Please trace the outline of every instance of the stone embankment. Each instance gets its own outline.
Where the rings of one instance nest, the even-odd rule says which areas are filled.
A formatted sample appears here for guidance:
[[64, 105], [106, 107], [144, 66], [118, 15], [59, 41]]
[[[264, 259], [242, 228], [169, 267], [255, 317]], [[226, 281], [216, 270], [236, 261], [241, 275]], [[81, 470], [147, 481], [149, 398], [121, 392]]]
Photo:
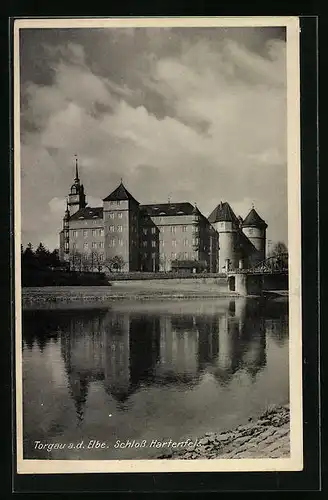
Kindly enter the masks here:
[[177, 285], [173, 283], [161, 284], [163, 283], [145, 282], [141, 284], [133, 282], [129, 283], [114, 283], [113, 286], [85, 287], [65, 287], [23, 288], [22, 293], [22, 303], [23, 307], [28, 307], [36, 304], [42, 306], [47, 306], [55, 304], [82, 303], [105, 303], [115, 300], [130, 299], [128, 300], [167, 299], [190, 299], [203, 298], [234, 297], [238, 296], [235, 292], [230, 292], [224, 287], [211, 284], [194, 284], [190, 281], [185, 285]]
[[179, 450], [160, 455], [158, 458], [167, 459], [228, 459], [232, 458], [236, 459], [255, 458], [285, 458], [289, 456], [290, 452], [290, 415], [288, 406], [279, 406], [268, 410], [258, 419], [253, 422], [251, 418], [248, 424], [240, 426], [233, 430], [220, 433], [207, 433], [196, 441], [197, 443], [194, 448]]

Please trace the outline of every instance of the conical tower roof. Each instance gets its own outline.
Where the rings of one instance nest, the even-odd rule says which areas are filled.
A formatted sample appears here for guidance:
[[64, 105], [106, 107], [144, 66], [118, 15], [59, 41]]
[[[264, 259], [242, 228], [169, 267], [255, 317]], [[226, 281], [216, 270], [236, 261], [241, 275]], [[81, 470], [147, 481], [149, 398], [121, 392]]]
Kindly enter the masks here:
[[267, 228], [267, 224], [265, 222], [259, 215], [253, 207], [243, 222], [242, 226], [245, 227], [266, 228]]
[[221, 222], [232, 222], [238, 225], [239, 225], [239, 222], [237, 216], [236, 216], [228, 202], [223, 202], [221, 201], [219, 205], [215, 208], [208, 218], [208, 219], [210, 223]]
[[116, 201], [127, 200], [131, 200], [138, 204], [140, 203], [129, 193], [129, 192], [125, 187], [122, 181], [121, 182], [117, 188], [105, 198], [104, 197], [103, 201]]

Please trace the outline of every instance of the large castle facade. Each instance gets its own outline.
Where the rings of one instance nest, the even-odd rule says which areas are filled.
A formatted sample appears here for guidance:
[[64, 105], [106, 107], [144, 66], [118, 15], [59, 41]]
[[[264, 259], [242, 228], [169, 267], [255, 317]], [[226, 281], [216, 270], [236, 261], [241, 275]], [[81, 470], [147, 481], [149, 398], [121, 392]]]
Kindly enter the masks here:
[[72, 269], [85, 266], [90, 270], [101, 269], [105, 271], [109, 262], [117, 260], [120, 264], [120, 270], [128, 272], [135, 271], [155, 272], [179, 269], [205, 270], [209, 272], [224, 272], [238, 268], [249, 268], [265, 259], [266, 237], [267, 225], [253, 207], [244, 220], [236, 216], [228, 202], [220, 202], [207, 219], [196, 206], [188, 202], [164, 203], [142, 205], [131, 195], [122, 182], [109, 195], [104, 198], [102, 207], [88, 207], [83, 185], [80, 180], [76, 162], [76, 175], [69, 194], [60, 237], [60, 257], [69, 262]]

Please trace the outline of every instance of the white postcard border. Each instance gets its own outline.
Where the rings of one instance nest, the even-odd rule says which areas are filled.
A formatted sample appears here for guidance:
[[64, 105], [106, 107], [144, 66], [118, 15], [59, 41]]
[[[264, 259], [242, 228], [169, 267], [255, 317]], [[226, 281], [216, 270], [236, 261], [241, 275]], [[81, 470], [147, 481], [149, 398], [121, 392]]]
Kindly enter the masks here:
[[[301, 298], [301, 239], [300, 154], [300, 82], [299, 59], [299, 17], [267, 17], [179, 17], [163, 18], [159, 17], [137, 18], [59, 18], [15, 19], [14, 24], [14, 198], [15, 294], [15, 318], [16, 342], [15, 346], [16, 368], [16, 418], [17, 474], [82, 473], [183, 472], [299, 471], [303, 468], [302, 417], [302, 349]], [[22, 360], [21, 344], [22, 338], [21, 283], [21, 224], [20, 147], [20, 87], [19, 64], [19, 30], [27, 28], [101, 28], [172, 27], [217, 27], [268, 27], [285, 26], [287, 33], [287, 90], [288, 168], [288, 237], [289, 259], [289, 354], [290, 380], [290, 420], [291, 432], [290, 437], [291, 451], [290, 458], [278, 459], [224, 459], [202, 460], [39, 460], [23, 459]]]

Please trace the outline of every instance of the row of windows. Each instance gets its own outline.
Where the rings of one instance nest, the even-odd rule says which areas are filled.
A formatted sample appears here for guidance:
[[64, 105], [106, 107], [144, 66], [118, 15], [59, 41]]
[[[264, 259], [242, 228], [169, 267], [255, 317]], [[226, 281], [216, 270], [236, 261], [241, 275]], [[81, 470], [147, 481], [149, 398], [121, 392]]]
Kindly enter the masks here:
[[[179, 256], [180, 259], [184, 259], [186, 260], [191, 259], [193, 258], [193, 254], [187, 252], [176, 254], [178, 253], [172, 252], [170, 255], [170, 258], [173, 260], [177, 258]], [[145, 252], [143, 255], [145, 259], [150, 257], [150, 254]], [[151, 258], [157, 258], [155, 257], [159, 254], [153, 253], [151, 253]], [[167, 259], [169, 256], [167, 255], [166, 256]]]
[[[104, 234], [104, 229], [94, 229], [90, 230], [86, 229], [83, 229], [82, 232], [83, 236], [87, 238], [90, 233], [91, 230], [92, 236], [103, 236]], [[79, 237], [78, 236], [80, 232], [79, 230], [73, 230], [72, 233], [73, 238]]]
[[[167, 241], [168, 245], [172, 245], [174, 247], [178, 246], [177, 245], [177, 240], [173, 240], [168, 242]], [[199, 243], [199, 239], [197, 238], [193, 238], [192, 241], [192, 245], [196, 245]], [[186, 239], [183, 240], [183, 245], [185, 246], [189, 246], [190, 244], [190, 240]], [[146, 247], [147, 247], [148, 243], [148, 241], [146, 240], [144, 241], [143, 242], [143, 246]], [[160, 245], [163, 246], [165, 245], [165, 241], [164, 240], [160, 240]], [[154, 239], [152, 242], [152, 247], [156, 247], [156, 242]]]
[[123, 213], [121, 212], [112, 212], [108, 214], [108, 218], [114, 219], [115, 217], [116, 214], [118, 218], [122, 218], [123, 217]]
[[120, 246], [124, 246], [122, 245], [124, 244], [122, 239], [117, 239], [119, 240], [110, 239], [112, 240], [109, 240], [108, 246], [111, 247], [115, 247], [116, 245]]
[[[100, 248], [104, 248], [104, 242], [92, 242], [90, 248], [95, 249]], [[89, 243], [84, 243], [83, 246], [84, 250], [88, 250], [89, 248]], [[76, 243], [73, 243], [72, 246], [73, 249], [76, 249], [77, 247]]]
[[[175, 226], [160, 226], [157, 228], [154, 227], [150, 228], [144, 228], [143, 230], [143, 234], [145, 235], [149, 234], [150, 231], [151, 233], [152, 234], [156, 234], [157, 230], [160, 232], [170, 231], [172, 233], [176, 233], [181, 227], [182, 232], [187, 232], [187, 230], [188, 226], [183, 225], [185, 226], [173, 225]], [[196, 229], [198, 228], [193, 228]]]
[[[151, 258], [154, 259], [158, 256], [157, 255], [156, 253], [151, 253]], [[148, 253], [144, 253], [144, 257], [145, 259], [149, 258], [149, 254]]]
[[[152, 247], [156, 247], [157, 245], [156, 241], [154, 240], [153, 239], [151, 243]], [[143, 241], [143, 247], [147, 247], [148, 245], [148, 241]]]

